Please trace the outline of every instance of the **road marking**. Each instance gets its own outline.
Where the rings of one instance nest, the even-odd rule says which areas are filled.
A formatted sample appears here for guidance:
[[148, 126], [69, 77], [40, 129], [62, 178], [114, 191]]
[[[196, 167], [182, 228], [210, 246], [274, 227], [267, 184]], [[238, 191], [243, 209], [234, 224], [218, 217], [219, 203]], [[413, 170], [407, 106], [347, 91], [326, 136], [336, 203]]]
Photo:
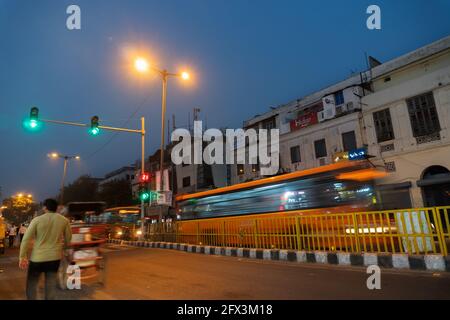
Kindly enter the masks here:
[[117, 245], [107, 245], [109, 246], [102, 247], [101, 250], [105, 252], [123, 251], [127, 250], [138, 249], [136, 248], [131, 246]]

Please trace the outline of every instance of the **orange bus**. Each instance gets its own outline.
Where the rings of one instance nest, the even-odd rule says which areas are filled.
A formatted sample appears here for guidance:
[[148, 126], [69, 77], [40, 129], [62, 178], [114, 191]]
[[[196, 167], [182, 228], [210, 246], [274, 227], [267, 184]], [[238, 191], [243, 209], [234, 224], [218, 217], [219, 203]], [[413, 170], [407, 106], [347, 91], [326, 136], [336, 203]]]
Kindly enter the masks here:
[[[271, 223], [263, 223], [265, 218], [327, 215], [335, 213], [346, 213], [368, 211], [375, 209], [377, 202], [375, 187], [375, 179], [385, 176], [385, 172], [377, 169], [367, 160], [341, 162], [316, 168], [276, 176], [216, 189], [189, 194], [180, 195], [176, 197], [177, 220], [182, 222], [178, 224], [178, 234], [203, 234], [211, 236], [222, 233], [218, 224], [213, 221], [227, 219], [237, 233], [248, 234], [254, 229], [253, 218], [260, 220], [259, 233], [269, 235], [279, 232]], [[322, 233], [351, 232], [352, 223], [350, 217], [341, 220], [329, 219], [325, 226], [321, 226]], [[317, 223], [314, 219], [302, 219], [301, 231], [313, 233]], [[289, 234], [295, 233], [294, 219], [288, 219], [283, 232]], [[331, 247], [336, 247], [336, 243], [329, 243], [325, 239], [315, 247], [324, 249]], [[254, 238], [248, 236], [245, 243], [239, 244], [248, 247], [255, 247]], [[231, 237], [221, 245], [229, 246], [236, 246], [235, 239]], [[201, 242], [206, 245], [217, 241], [202, 237]], [[188, 223], [202, 220], [206, 223]], [[363, 225], [369, 222], [359, 221]]]

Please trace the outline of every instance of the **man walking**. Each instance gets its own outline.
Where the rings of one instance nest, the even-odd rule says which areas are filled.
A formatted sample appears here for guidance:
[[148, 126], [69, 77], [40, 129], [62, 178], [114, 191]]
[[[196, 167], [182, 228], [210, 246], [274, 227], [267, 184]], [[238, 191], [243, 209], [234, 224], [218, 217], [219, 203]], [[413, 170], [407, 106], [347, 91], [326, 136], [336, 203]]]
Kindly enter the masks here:
[[[37, 217], [32, 220], [24, 235], [20, 248], [20, 257], [19, 266], [22, 270], [28, 268], [26, 291], [27, 298], [30, 300], [35, 300], [37, 296], [37, 286], [41, 273], [45, 273], [45, 299], [51, 300], [55, 298], [55, 294], [57, 273], [62, 255], [63, 246], [62, 241], [63, 238], [66, 245], [70, 243], [72, 235], [69, 221], [64, 217], [56, 212], [58, 205], [57, 201], [53, 199], [48, 199], [44, 201], [44, 214]], [[34, 246], [32, 250], [30, 261], [28, 261], [27, 254], [30, 241], [34, 239]]]
[[15, 225], [11, 225], [11, 227], [9, 229], [9, 248], [12, 248], [14, 245], [14, 241], [17, 233], [17, 229]]

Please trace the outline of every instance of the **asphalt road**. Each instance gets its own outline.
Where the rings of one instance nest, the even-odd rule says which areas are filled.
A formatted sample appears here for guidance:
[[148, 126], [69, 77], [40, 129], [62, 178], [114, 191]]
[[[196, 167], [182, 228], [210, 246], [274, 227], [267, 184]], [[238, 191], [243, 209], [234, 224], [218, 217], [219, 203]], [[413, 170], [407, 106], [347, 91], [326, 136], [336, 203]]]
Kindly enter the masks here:
[[[82, 290], [58, 290], [58, 299], [205, 299], [363, 299], [450, 299], [450, 275], [446, 273], [436, 273], [405, 271], [381, 271], [381, 290], [368, 290], [366, 284], [368, 275], [364, 268], [304, 264], [244, 259], [233, 257], [211, 256], [161, 249], [151, 249], [135, 248], [109, 244], [105, 249], [108, 260], [106, 285], [102, 287], [95, 284], [83, 285]], [[0, 299], [24, 299], [25, 272], [18, 269], [17, 250], [12, 250], [0, 258], [0, 269], [5, 269], [0, 274]]]

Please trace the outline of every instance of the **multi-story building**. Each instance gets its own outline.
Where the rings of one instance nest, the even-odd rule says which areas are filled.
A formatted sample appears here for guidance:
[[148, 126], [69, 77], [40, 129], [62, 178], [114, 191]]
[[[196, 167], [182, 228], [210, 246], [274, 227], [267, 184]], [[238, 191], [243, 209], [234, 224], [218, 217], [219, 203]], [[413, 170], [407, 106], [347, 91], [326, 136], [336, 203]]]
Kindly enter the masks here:
[[366, 128], [369, 155], [376, 156], [371, 161], [377, 165], [384, 166], [391, 173], [381, 181], [380, 193], [386, 207], [395, 206], [409, 206], [418, 207], [450, 204], [450, 36], [376, 67], [372, 71], [372, 86], [374, 92], [362, 98], [363, 108], [363, 117]]
[[[280, 139], [280, 168], [279, 173], [283, 173], [307, 169], [332, 163], [338, 153], [363, 147], [365, 143], [363, 131], [361, 111], [361, 98], [371, 90], [368, 81], [368, 73], [362, 73], [300, 99], [291, 102], [274, 109], [269, 112], [244, 122], [244, 129], [279, 129]], [[259, 165], [252, 164], [239, 164], [231, 167], [231, 180], [233, 184], [261, 178]]]
[[[342, 154], [351, 150], [365, 149], [366, 154], [371, 155], [370, 161], [375, 165], [385, 167], [390, 173], [387, 177], [379, 181], [378, 189], [381, 206], [385, 208], [450, 204], [450, 131], [450, 36], [388, 62], [374, 65], [371, 69], [307, 96], [278, 107], [244, 122], [244, 129], [280, 129], [280, 173], [302, 170], [332, 163], [342, 159]], [[244, 164], [231, 165], [230, 172], [232, 184], [261, 178], [259, 165]]]
[[[229, 184], [227, 177], [227, 164], [205, 164], [207, 163], [197, 164], [192, 163], [190, 164], [182, 164], [174, 166], [176, 171], [177, 194], [190, 193], [214, 188], [224, 187]], [[206, 147], [207, 143], [203, 143], [203, 147]], [[192, 148], [192, 154], [194, 152]]]
[[135, 167], [133, 166], [124, 166], [105, 175], [103, 179], [99, 181], [99, 188], [101, 189], [104, 184], [114, 181], [123, 180], [129, 181], [131, 186], [133, 184], [132, 183], [135, 178]]

